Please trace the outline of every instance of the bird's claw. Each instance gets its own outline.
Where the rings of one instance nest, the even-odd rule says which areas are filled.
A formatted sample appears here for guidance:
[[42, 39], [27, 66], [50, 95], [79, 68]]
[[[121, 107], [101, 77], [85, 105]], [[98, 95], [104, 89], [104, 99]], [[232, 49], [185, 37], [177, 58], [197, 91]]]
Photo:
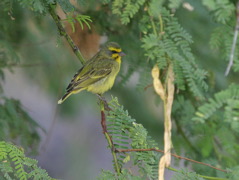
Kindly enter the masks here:
[[104, 109], [107, 111], [111, 111], [112, 110], [109, 106], [105, 98], [102, 96], [98, 94], [97, 95], [100, 100], [104, 105]]

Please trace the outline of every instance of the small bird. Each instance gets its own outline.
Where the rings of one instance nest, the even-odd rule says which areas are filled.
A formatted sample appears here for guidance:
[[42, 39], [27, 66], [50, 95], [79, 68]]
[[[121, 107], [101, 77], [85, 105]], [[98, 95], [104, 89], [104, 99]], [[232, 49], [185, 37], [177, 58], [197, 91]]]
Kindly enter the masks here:
[[75, 74], [70, 83], [66, 89], [66, 93], [64, 95], [58, 102], [58, 104], [60, 104], [64, 102], [70, 95], [78, 93], [84, 90], [86, 90], [93, 93], [98, 95], [100, 97], [105, 92], [109, 90], [113, 85], [116, 77], [120, 69], [121, 63], [121, 57], [126, 55], [121, 49], [119, 45], [117, 43], [113, 42], [107, 42], [98, 53], [85, 63], [85, 65]]

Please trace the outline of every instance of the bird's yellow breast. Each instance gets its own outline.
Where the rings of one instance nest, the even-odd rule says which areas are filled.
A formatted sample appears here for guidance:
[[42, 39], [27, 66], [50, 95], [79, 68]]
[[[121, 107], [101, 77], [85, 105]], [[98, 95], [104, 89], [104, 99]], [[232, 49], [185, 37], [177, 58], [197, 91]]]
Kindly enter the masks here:
[[88, 86], [87, 91], [89, 91], [96, 94], [102, 94], [110, 89], [111, 89], [114, 84], [116, 77], [120, 69], [121, 60], [120, 56], [116, 61], [117, 62], [114, 66], [110, 74], [105, 77], [102, 79], [93, 84]]

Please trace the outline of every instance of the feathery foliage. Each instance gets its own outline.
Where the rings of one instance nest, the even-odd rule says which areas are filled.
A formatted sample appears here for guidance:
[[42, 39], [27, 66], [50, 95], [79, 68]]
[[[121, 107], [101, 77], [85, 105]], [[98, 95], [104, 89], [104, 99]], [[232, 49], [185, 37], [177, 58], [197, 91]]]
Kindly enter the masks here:
[[[237, 79], [230, 79], [229, 83], [235, 82], [228, 87], [225, 78], [217, 74], [222, 74], [217, 68], [223, 64], [221, 60], [228, 61], [230, 54], [236, 22], [236, 6], [234, 1], [224, 0], [218, 1], [214, 0], [186, 1], [194, 7], [193, 12], [189, 12], [181, 5], [185, 2], [181, 0], [170, 1], [102, 0], [101, 2], [78, 0], [79, 7], [67, 0], [30, 0], [17, 1], [5, 0], [0, 2], [1, 7], [0, 35], [0, 76], [4, 77], [4, 69], [17, 65], [21, 62], [22, 57], [27, 61], [37, 59], [48, 59], [46, 54], [43, 58], [32, 52], [22, 56], [21, 40], [28, 36], [28, 41], [34, 39], [36, 33], [31, 37], [24, 27], [28, 20], [45, 22], [50, 8], [54, 8], [58, 5], [62, 8], [67, 17], [64, 21], [68, 21], [73, 31], [76, 31], [75, 22], [79, 23], [81, 28], [90, 27], [92, 19], [97, 33], [106, 35], [108, 39], [120, 43], [127, 55], [126, 60], [122, 63], [123, 71], [120, 89], [124, 89], [133, 74], [139, 74], [139, 82], [132, 78], [139, 89], [143, 89], [152, 85], [151, 70], [156, 63], [160, 69], [160, 79], [163, 84], [167, 79], [167, 68], [172, 64], [175, 77], [176, 92], [174, 96], [172, 116], [175, 123], [175, 127], [172, 133], [172, 141], [174, 149], [177, 153], [222, 168], [229, 168], [230, 174], [221, 173], [202, 165], [194, 164], [190, 166], [196, 173], [183, 170], [175, 174], [174, 179], [203, 179], [199, 174], [206, 174], [211, 176], [226, 177], [236, 180], [238, 176], [238, 156], [239, 108]], [[116, 149], [136, 149], [157, 148], [163, 143], [156, 144], [142, 124], [147, 125], [155, 118], [152, 112], [145, 120], [141, 118], [142, 123], [137, 123], [119, 103], [115, 97], [110, 104], [112, 109], [107, 116], [108, 131], [111, 136]], [[40, 128], [25, 111], [17, 100], [5, 98], [3, 93], [1, 100], [0, 111], [0, 133], [2, 140], [11, 141], [21, 145], [27, 152], [34, 150], [39, 141], [38, 129]], [[117, 159], [122, 171], [119, 175], [113, 172], [104, 170], [98, 179], [158, 179], [158, 162], [160, 154], [150, 151], [146, 152], [117, 153]], [[51, 179], [44, 170], [38, 168], [36, 161], [25, 157], [22, 150], [6, 142], [0, 142], [0, 156], [1, 160], [0, 167], [2, 175], [7, 179], [19, 178], [24, 179]], [[138, 112], [132, 112], [139, 117], [147, 110], [146, 106], [151, 103], [151, 97], [146, 97], [147, 103], [141, 98], [143, 109], [133, 102], [124, 101], [126, 107], [131, 107], [131, 111], [138, 108]], [[239, 71], [238, 43], [235, 51], [233, 68], [235, 72]], [[139, 171], [134, 173], [125, 167], [130, 163]], [[59, 77], [52, 75], [52, 81], [48, 80], [49, 84], [58, 83]], [[48, 71], [59, 70], [54, 62], [49, 60], [53, 68]], [[200, 68], [203, 63], [213, 64], [205, 67], [210, 73]], [[135, 88], [130, 92], [126, 94], [136, 97]], [[40, 22], [36, 25], [37, 32], [41, 30]], [[151, 125], [155, 131], [159, 131], [155, 124]], [[208, 44], [213, 49], [209, 52]], [[47, 69], [43, 74], [49, 75]], [[27, 52], [31, 51], [31, 47], [28, 47]], [[187, 161], [183, 164], [187, 168]], [[19, 48], [14, 43], [20, 44]], [[82, 13], [76, 15], [77, 11]], [[36, 14], [38, 19], [34, 19]]]
[[186, 180], [193, 180], [191, 179], [196, 180], [203, 180], [205, 179], [199, 176], [194, 172], [189, 172], [186, 170], [182, 170], [179, 172], [175, 173], [175, 174], [172, 179], [173, 180], [183, 180], [181, 179]]
[[[207, 90], [208, 86], [205, 81], [207, 73], [205, 70], [199, 69], [195, 62], [194, 57], [191, 51], [190, 44], [192, 43], [192, 39], [190, 35], [183, 29], [176, 18], [171, 16], [168, 10], [164, 8], [161, 9], [160, 13], [157, 13], [153, 4], [152, 5], [149, 14], [151, 14], [155, 17], [160, 17], [158, 18], [151, 19], [152, 25], [146, 34], [146, 36], [142, 39], [143, 43], [142, 47], [144, 48], [147, 53], [145, 55], [147, 56], [156, 63], [157, 63], [160, 69], [164, 69], [169, 63], [173, 63], [174, 72], [176, 77], [175, 82], [179, 89], [184, 90], [188, 87], [194, 96], [203, 99], [203, 91]], [[152, 30], [154, 32], [152, 35]], [[150, 21], [150, 19], [147, 20]]]
[[72, 28], [72, 31], [75, 32], [75, 21], [77, 21], [80, 25], [83, 31], [84, 28], [83, 23], [85, 23], [90, 30], [90, 27], [89, 22], [93, 22], [92, 21], [89, 16], [83, 15], [75, 15], [74, 17], [74, 14], [70, 14], [66, 16], [68, 17], [67, 18], [60, 21], [65, 21], [69, 22]]
[[16, 178], [20, 180], [34, 179], [37, 180], [43, 179], [46, 180], [53, 180], [53, 178], [49, 177], [46, 171], [42, 169], [37, 166], [38, 161], [27, 157], [25, 157], [24, 152], [22, 148], [19, 148], [10, 143], [7, 143], [3, 141], [0, 141], [0, 162], [1, 160], [0, 167], [0, 174], [1, 176], [6, 178], [7, 179], [14, 179]]
[[169, 0], [168, 8], [169, 7], [171, 9], [178, 9], [182, 3], [184, 1], [180, 0]]
[[142, 8], [144, 3], [145, 3], [145, 0], [129, 0], [131, 1], [125, 0], [115, 0], [112, 4], [112, 10], [113, 14], [119, 15], [121, 20], [122, 24], [128, 24], [132, 18], [133, 18], [135, 14], [139, 12], [140, 8]]
[[101, 172], [100, 176], [96, 179], [101, 180], [111, 179], [124, 180], [140, 180], [143, 178], [135, 176], [131, 174], [128, 170], [125, 169], [124, 168], [119, 176], [114, 173], [110, 171], [101, 170], [103, 171]]
[[29, 152], [37, 148], [39, 143], [40, 139], [38, 132], [39, 129], [42, 129], [26, 112], [22, 107], [20, 102], [18, 100], [3, 98], [4, 103], [0, 105], [0, 134], [1, 140], [13, 140], [25, 148], [27, 152]]
[[[148, 134], [147, 130], [140, 124], [137, 124], [134, 119], [132, 119], [129, 115], [118, 102], [117, 98], [112, 97], [110, 104], [111, 110], [107, 116], [107, 129], [114, 143], [114, 147], [117, 149], [138, 149], [157, 148], [158, 145], [156, 143]], [[121, 153], [117, 155], [118, 161], [122, 168], [124, 164], [131, 160], [133, 161], [132, 163], [139, 168], [140, 178], [142, 179], [148, 178], [153, 179], [157, 179], [158, 175], [158, 165], [159, 155], [151, 150], [147, 152], [133, 152], [129, 154], [125, 154]], [[112, 175], [111, 178], [115, 177], [115, 174], [103, 171], [101, 176], [103, 177], [106, 175]], [[126, 173], [128, 177], [132, 175], [125, 169], [123, 169], [123, 174]]]
[[[225, 61], [229, 61], [231, 51], [232, 47], [233, 38], [236, 25], [236, 18], [235, 13], [236, 15], [236, 8], [235, 3], [234, 5], [232, 1], [226, 0], [220, 1], [210, 0], [208, 1], [204, 0], [203, 3], [213, 15], [215, 20], [219, 25], [219, 26], [214, 29], [211, 35], [210, 42], [211, 48], [213, 49], [220, 50], [221, 56]], [[233, 70], [238, 73], [239, 69], [238, 62], [239, 57], [238, 50], [238, 42], [236, 47], [234, 55], [234, 59], [235, 65], [233, 66]]]
[[[163, 7], [162, 2], [154, 0], [149, 3], [145, 3], [144, 1], [137, 1], [137, 3], [133, 1], [127, 1], [126, 7], [124, 6], [125, 2], [121, 0], [117, 0], [112, 2], [112, 12], [120, 17], [122, 24], [126, 24], [130, 22], [130, 19], [134, 17], [134, 21], [131, 22], [133, 24], [138, 21], [137, 25], [139, 26], [140, 33], [144, 34], [143, 35], [142, 42], [142, 46], [145, 55], [151, 62], [145, 65], [147, 71], [147, 65], [151, 67], [155, 64], [159, 65], [160, 69], [165, 69], [169, 63], [173, 63], [174, 71], [176, 80], [175, 81], [177, 87], [181, 90], [189, 89], [195, 97], [203, 99], [203, 92], [207, 90], [209, 86], [205, 82], [207, 72], [199, 68], [191, 51], [190, 45], [193, 41], [191, 36], [186, 32], [178, 22], [177, 18], [173, 17], [170, 13], [170, 11]], [[143, 79], [142, 75], [140, 79]]]
[[[225, 90], [215, 94], [214, 99], [210, 98], [207, 103], [204, 104], [198, 108], [198, 112], [195, 112], [197, 116], [193, 118], [194, 121], [202, 123], [205, 123], [205, 121], [212, 119], [214, 114], [223, 115], [224, 122], [230, 126], [233, 131], [238, 132], [239, 132], [239, 114], [238, 110], [239, 100], [239, 86], [235, 84], [232, 84]], [[223, 107], [224, 111], [221, 111]]]
[[234, 15], [235, 9], [235, 5], [231, 2], [233, 1], [227, 0], [223, 0], [219, 1], [213, 0], [203, 0], [202, 2], [209, 10], [213, 12], [214, 17], [216, 21], [220, 23], [225, 24], [229, 21], [231, 20], [231, 19]]
[[10, 37], [15, 35], [15, 33], [7, 33], [11, 31], [9, 30], [14, 27], [14, 22], [15, 18], [12, 15], [12, 1], [6, 0], [0, 2], [0, 6], [4, 8], [2, 8], [0, 9], [0, 13], [3, 20], [0, 21], [0, 77], [3, 78], [4, 78], [3, 68], [8, 68], [15, 64], [19, 62], [19, 58], [13, 46], [9, 41]]

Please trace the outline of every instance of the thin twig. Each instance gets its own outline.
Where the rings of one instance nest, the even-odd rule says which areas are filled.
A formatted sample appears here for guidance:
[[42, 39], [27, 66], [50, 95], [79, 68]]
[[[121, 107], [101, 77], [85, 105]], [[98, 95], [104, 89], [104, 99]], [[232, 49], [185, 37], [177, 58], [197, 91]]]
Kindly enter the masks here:
[[107, 131], [106, 122], [104, 110], [105, 105], [104, 102], [103, 103], [101, 99], [100, 99], [101, 115], [101, 123], [103, 131], [103, 133], [105, 136], [109, 145], [109, 147], [110, 147], [113, 158], [114, 164], [115, 166], [114, 167], [117, 174], [120, 175], [121, 171], [120, 164], [119, 166], [118, 160], [116, 154], [116, 153], [113, 142], [111, 137], [108, 133]]
[[[227, 173], [227, 171], [213, 166], [209, 164], [201, 162], [191, 159], [184, 157], [171, 153], [170, 152], [171, 156], [173, 156], [179, 159], [183, 159], [191, 162], [204, 165], [220, 171]], [[119, 153], [126, 152], [135, 152], [150, 151], [154, 151], [162, 153], [164, 153], [164, 151], [159, 149], [151, 148], [147, 149], [116, 149], [115, 151]]]
[[226, 70], [225, 75], [226, 76], [228, 75], [233, 64], [234, 56], [235, 49], [237, 41], [239, 28], [239, 2], [238, 0], [236, 7], [236, 17], [237, 17], [235, 30], [234, 33], [233, 41], [231, 50], [229, 63]]
[[149, 88], [153, 87], [153, 84], [151, 84], [147, 85], [145, 88], [144, 86], [144, 91], [145, 91]]
[[150, 19], [153, 30], [154, 33], [157, 37], [157, 33], [155, 24], [152, 16], [150, 16]]
[[160, 35], [163, 35], [164, 34], [164, 30], [163, 21], [161, 14], [160, 14], [158, 18], [159, 18], [160, 26]]
[[51, 15], [56, 24], [61, 35], [65, 37], [67, 41], [70, 45], [72, 47], [73, 51], [80, 61], [81, 61], [82, 65], [85, 64], [85, 61], [79, 49], [75, 44], [70, 36], [69, 36], [61, 23], [59, 16], [56, 14], [55, 9], [55, 5], [51, 5], [49, 9], [49, 12]]
[[101, 110], [101, 124], [103, 131], [103, 133], [106, 133], [107, 131], [106, 124], [105, 115], [104, 111]]

